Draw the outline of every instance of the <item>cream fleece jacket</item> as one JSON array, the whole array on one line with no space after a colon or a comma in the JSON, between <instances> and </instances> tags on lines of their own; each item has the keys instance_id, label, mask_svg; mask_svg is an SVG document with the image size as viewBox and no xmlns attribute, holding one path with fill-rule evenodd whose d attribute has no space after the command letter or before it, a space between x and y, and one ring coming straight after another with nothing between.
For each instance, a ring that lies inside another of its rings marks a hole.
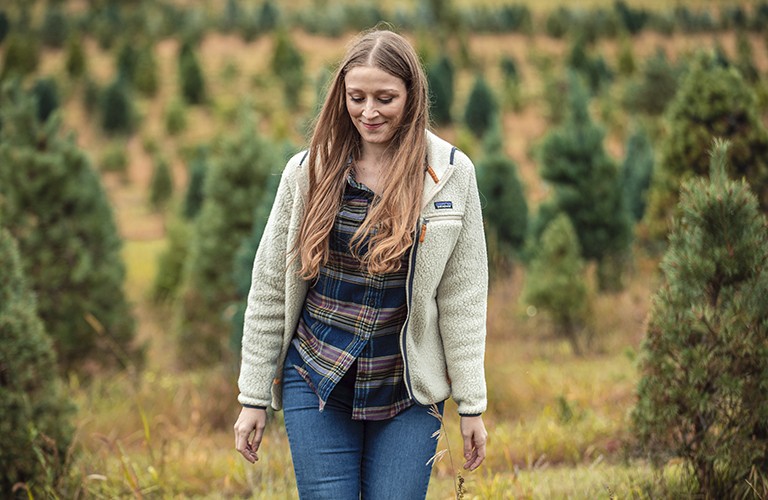
<instances>
[{"instance_id":1,"label":"cream fleece jacket","mask_svg":"<svg viewBox=\"0 0 768 500\"><path fill-rule=\"evenodd\" d=\"M405 382L410 395L419 404L426 405L453 398L461 415L481 414L487 408L484 363L488 278L486 250L479 196L473 164L466 155L428 131L428 169L426 173L417 240L411 250L407 289L408 315L400 335L400 345L405 364ZM291 158L283 172L275 201L255 257L244 326L238 400L242 404L282 408L282 387L280 379L288 347L296 329L309 284L298 276L298 260L291 262L288 254L298 235L308 184L307 169L303 151Z\"/></svg>"}]
</instances>

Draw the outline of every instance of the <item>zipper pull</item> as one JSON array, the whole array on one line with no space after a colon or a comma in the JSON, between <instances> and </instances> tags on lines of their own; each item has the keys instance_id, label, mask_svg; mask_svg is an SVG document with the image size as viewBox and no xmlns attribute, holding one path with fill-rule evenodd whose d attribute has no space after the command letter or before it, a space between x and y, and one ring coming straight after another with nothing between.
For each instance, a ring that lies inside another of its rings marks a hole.
<instances>
[{"instance_id":1,"label":"zipper pull","mask_svg":"<svg viewBox=\"0 0 768 500\"><path fill-rule=\"evenodd\" d=\"M422 225L419 238L419 243L423 242L425 238L427 227L427 222L426 218L422 224Z\"/></svg>"}]
</instances>

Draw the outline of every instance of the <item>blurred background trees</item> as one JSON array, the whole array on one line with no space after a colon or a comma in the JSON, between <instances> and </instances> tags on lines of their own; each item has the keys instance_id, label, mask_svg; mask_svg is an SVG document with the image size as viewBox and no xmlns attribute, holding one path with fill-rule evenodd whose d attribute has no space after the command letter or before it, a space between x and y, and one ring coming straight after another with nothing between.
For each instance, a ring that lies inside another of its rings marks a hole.
<instances>
[{"instance_id":1,"label":"blurred background trees","mask_svg":"<svg viewBox=\"0 0 768 500\"><path fill-rule=\"evenodd\" d=\"M121 243L114 220L113 211L98 177L85 154L70 136L60 132L60 116L54 115L43 122L39 121L36 100L17 86L9 85L2 94L0 111L0 193L3 203L0 219L19 244L22 268L37 299L40 317L52 339L63 370L83 369L90 363L101 365L126 365L141 358L141 351L134 343L135 325L123 288L125 270L120 251Z\"/></svg>"}]
</instances>

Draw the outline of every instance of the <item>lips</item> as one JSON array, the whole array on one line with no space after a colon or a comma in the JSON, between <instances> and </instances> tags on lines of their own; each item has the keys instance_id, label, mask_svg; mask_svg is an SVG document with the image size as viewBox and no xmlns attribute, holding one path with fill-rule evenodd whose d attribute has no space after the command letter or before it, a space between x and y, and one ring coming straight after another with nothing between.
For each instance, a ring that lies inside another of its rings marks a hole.
<instances>
[{"instance_id":1,"label":"lips","mask_svg":"<svg viewBox=\"0 0 768 500\"><path fill-rule=\"evenodd\" d=\"M363 121L362 125L368 130L372 130L371 131L379 129L380 127L384 125L384 123L378 123L374 124L364 123Z\"/></svg>"}]
</instances>

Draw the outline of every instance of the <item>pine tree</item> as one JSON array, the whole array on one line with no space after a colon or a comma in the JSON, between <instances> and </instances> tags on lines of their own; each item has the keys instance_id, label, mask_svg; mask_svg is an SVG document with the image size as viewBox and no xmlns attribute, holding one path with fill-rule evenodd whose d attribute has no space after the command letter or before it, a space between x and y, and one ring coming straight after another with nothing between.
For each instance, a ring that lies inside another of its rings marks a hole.
<instances>
[{"instance_id":1,"label":"pine tree","mask_svg":"<svg viewBox=\"0 0 768 500\"><path fill-rule=\"evenodd\" d=\"M132 83L136 69L137 57L137 52L134 40L126 39L123 42L117 54L116 63L116 69L118 77L128 83Z\"/></svg>"},{"instance_id":2,"label":"pine tree","mask_svg":"<svg viewBox=\"0 0 768 500\"><path fill-rule=\"evenodd\" d=\"M626 37L622 37L620 44L620 50L618 58L618 64L617 64L619 72L624 76L630 76L634 74L637 69L630 39Z\"/></svg>"},{"instance_id":3,"label":"pine tree","mask_svg":"<svg viewBox=\"0 0 768 500\"><path fill-rule=\"evenodd\" d=\"M59 130L59 119L53 118L42 124L37 119L34 99L15 88L2 93L0 100L0 197L3 201L0 217L19 244L23 269L38 300L40 316L53 340L61 363L65 369L72 369L85 360L107 365L139 358L134 345L134 323L122 288L125 274L120 254L120 241L111 208L98 176L91 167L85 153L79 149L73 137L63 135Z\"/></svg>"},{"instance_id":4,"label":"pine tree","mask_svg":"<svg viewBox=\"0 0 768 500\"><path fill-rule=\"evenodd\" d=\"M628 110L635 112L640 112L652 116L658 116L662 114L674 97L679 87L680 69L670 63L662 50L658 50L655 54L645 61L636 79L630 82L623 98L624 103Z\"/></svg>"},{"instance_id":5,"label":"pine tree","mask_svg":"<svg viewBox=\"0 0 768 500\"><path fill-rule=\"evenodd\" d=\"M300 104L300 94L305 81L304 66L304 59L292 40L286 29L281 29L276 32L274 50L272 57L271 64L272 71L282 81L286 105L295 110Z\"/></svg>"},{"instance_id":6,"label":"pine tree","mask_svg":"<svg viewBox=\"0 0 768 500\"><path fill-rule=\"evenodd\" d=\"M520 91L521 75L516 61L511 55L505 54L501 58L499 63L503 81L502 79L503 98L505 105L510 106L518 112L521 108L521 100Z\"/></svg>"},{"instance_id":7,"label":"pine tree","mask_svg":"<svg viewBox=\"0 0 768 500\"><path fill-rule=\"evenodd\" d=\"M485 133L492 127L497 114L497 108L495 98L492 91L481 74L476 77L476 78L465 109L464 118L465 123L471 132L478 138L482 138Z\"/></svg>"},{"instance_id":8,"label":"pine tree","mask_svg":"<svg viewBox=\"0 0 768 500\"><path fill-rule=\"evenodd\" d=\"M65 13L60 5L54 4L46 8L41 31L42 39L43 43L48 47L59 48L63 47L68 37L69 29L67 18Z\"/></svg>"},{"instance_id":9,"label":"pine tree","mask_svg":"<svg viewBox=\"0 0 768 500\"><path fill-rule=\"evenodd\" d=\"M751 84L753 84L759 80L759 72L755 65L754 60L752 47L747 33L739 29L737 37L737 58L736 65L745 80Z\"/></svg>"},{"instance_id":10,"label":"pine tree","mask_svg":"<svg viewBox=\"0 0 768 500\"><path fill-rule=\"evenodd\" d=\"M190 104L202 104L206 98L206 88L204 76L193 47L189 41L182 45L179 56L179 78L181 94L186 102Z\"/></svg>"},{"instance_id":11,"label":"pine tree","mask_svg":"<svg viewBox=\"0 0 768 500\"><path fill-rule=\"evenodd\" d=\"M194 219L198 214L203 203L204 195L203 191L205 180L208 170L208 152L206 147L199 147L193 159L189 165L188 183L185 195L182 213L183 217L188 220Z\"/></svg>"},{"instance_id":12,"label":"pine tree","mask_svg":"<svg viewBox=\"0 0 768 500\"><path fill-rule=\"evenodd\" d=\"M177 298L179 289L182 284L184 265L188 255L191 237L191 225L185 220L172 219L167 225L167 246L157 259L157 269L152 286L152 299L156 303L170 302Z\"/></svg>"},{"instance_id":13,"label":"pine tree","mask_svg":"<svg viewBox=\"0 0 768 500\"><path fill-rule=\"evenodd\" d=\"M87 65L87 61L82 43L81 37L74 34L69 37L66 46L66 61L65 65L67 73L71 78L78 78L82 76L86 73Z\"/></svg>"},{"instance_id":14,"label":"pine tree","mask_svg":"<svg viewBox=\"0 0 768 500\"><path fill-rule=\"evenodd\" d=\"M645 212L647 197L647 192L650 185L654 163L654 153L647 135L644 129L638 127L627 141L625 159L621 169L620 182L622 186L622 191L626 206L635 221L641 220Z\"/></svg>"},{"instance_id":15,"label":"pine tree","mask_svg":"<svg viewBox=\"0 0 768 500\"><path fill-rule=\"evenodd\" d=\"M540 244L532 260L526 280L523 294L525 302L543 311L551 317L556 334L569 342L575 354L579 355L583 353L585 328L590 319L591 311L590 297L584 274L584 263L580 255L579 242L570 219L564 214L559 214L547 226L542 235Z\"/></svg>"},{"instance_id":16,"label":"pine tree","mask_svg":"<svg viewBox=\"0 0 768 500\"><path fill-rule=\"evenodd\" d=\"M187 128L187 117L186 106L182 100L174 97L168 104L165 110L165 114L164 118L166 131L170 136L175 136Z\"/></svg>"},{"instance_id":17,"label":"pine tree","mask_svg":"<svg viewBox=\"0 0 768 500\"><path fill-rule=\"evenodd\" d=\"M58 108L59 104L58 88L55 80L49 77L36 80L31 92L35 97L37 105L37 117L40 122L45 122L51 114Z\"/></svg>"},{"instance_id":18,"label":"pine tree","mask_svg":"<svg viewBox=\"0 0 768 500\"><path fill-rule=\"evenodd\" d=\"M273 30L277 27L280 17L280 13L276 5L270 0L264 0L259 11L258 20L259 32L268 32Z\"/></svg>"},{"instance_id":19,"label":"pine tree","mask_svg":"<svg viewBox=\"0 0 768 500\"><path fill-rule=\"evenodd\" d=\"M454 91L454 67L449 57L444 53L432 64L428 68L427 74L428 80L428 84L431 96L430 103L430 115L436 124L441 125L451 124L452 118L451 110L453 105Z\"/></svg>"},{"instance_id":20,"label":"pine tree","mask_svg":"<svg viewBox=\"0 0 768 500\"><path fill-rule=\"evenodd\" d=\"M206 177L204 189L204 203L196 219L182 297L181 321L178 340L181 357L188 366L205 365L219 361L228 355L226 338L220 334L229 330L231 311L229 307L236 298L231 272L236 253L244 238L250 234L253 224L254 210L263 195L267 176L276 163L276 155L270 143L255 131L255 126L243 126L239 137L224 141L216 155L217 160Z\"/></svg>"},{"instance_id":21,"label":"pine tree","mask_svg":"<svg viewBox=\"0 0 768 500\"><path fill-rule=\"evenodd\" d=\"M694 473L702 498L731 498L764 497L768 494L765 472L768 468L768 400L765 396L768 384L768 300L768 234L765 217L759 212L757 200L743 180L736 182L727 178L727 144L720 142L714 146L709 179L696 177L685 182L681 194L678 218L672 229L669 246L662 261L663 281L653 300L644 342L637 405L633 412L634 429L643 447L659 466L669 457L681 457ZM754 481L755 471L763 475L763 483Z\"/></svg>"},{"instance_id":22,"label":"pine tree","mask_svg":"<svg viewBox=\"0 0 768 500\"><path fill-rule=\"evenodd\" d=\"M173 179L170 167L166 159L161 157L157 157L154 163L154 167L152 177L150 183L150 191L149 202L153 209L159 211L164 209L173 194Z\"/></svg>"},{"instance_id":23,"label":"pine tree","mask_svg":"<svg viewBox=\"0 0 768 500\"><path fill-rule=\"evenodd\" d=\"M153 46L150 44L145 44L137 50L134 71L132 77L132 82L135 88L145 96L150 97L155 95L159 87L157 63L155 57Z\"/></svg>"},{"instance_id":24,"label":"pine tree","mask_svg":"<svg viewBox=\"0 0 768 500\"><path fill-rule=\"evenodd\" d=\"M10 22L6 13L4 10L0 10L0 44L2 44L8 34L10 30Z\"/></svg>"},{"instance_id":25,"label":"pine tree","mask_svg":"<svg viewBox=\"0 0 768 500\"><path fill-rule=\"evenodd\" d=\"M622 200L618 168L605 152L603 145L604 131L591 120L588 110L588 95L578 76L571 75L568 115L564 123L550 132L544 139L541 148L541 176L553 186L553 201L557 211L569 215L578 236L584 259L598 262L598 279L601 290L614 290L620 287L621 269L617 268L627 251L631 236L631 221Z\"/></svg>"},{"instance_id":26,"label":"pine tree","mask_svg":"<svg viewBox=\"0 0 768 500\"><path fill-rule=\"evenodd\" d=\"M110 134L128 134L132 133L135 127L135 114L128 84L119 74L118 77L107 87L103 91L100 97L101 103L101 124L104 131Z\"/></svg>"},{"instance_id":27,"label":"pine tree","mask_svg":"<svg viewBox=\"0 0 768 500\"><path fill-rule=\"evenodd\" d=\"M22 76L32 73L37 69L39 63L41 50L40 44L38 39L33 33L26 32L11 32L4 42L3 65L0 74L0 80L6 79L13 75Z\"/></svg>"},{"instance_id":28,"label":"pine tree","mask_svg":"<svg viewBox=\"0 0 768 500\"><path fill-rule=\"evenodd\" d=\"M508 266L502 262L493 263L498 260L507 261L522 249L527 232L528 209L522 184L517 173L519 167L504 152L500 145L488 144L502 139L493 137L502 135L497 130L487 133L486 154L477 165L478 187L485 203L483 208L486 230L489 234L489 247L492 240L496 248L488 248L493 270L499 271Z\"/></svg>"},{"instance_id":29,"label":"pine tree","mask_svg":"<svg viewBox=\"0 0 768 500\"><path fill-rule=\"evenodd\" d=\"M768 133L758 114L755 96L736 69L720 66L711 54L699 53L692 65L666 116L667 133L661 144L658 167L654 171L645 221L650 238L659 241L663 240L668 230L668 221L673 213L678 199L678 190L682 182L694 176L707 176L709 163L708 150L711 139L716 136L732 142L728 152L729 175L735 178L745 178L751 185L763 210L768 209Z\"/></svg>"},{"instance_id":30,"label":"pine tree","mask_svg":"<svg viewBox=\"0 0 768 500\"><path fill-rule=\"evenodd\" d=\"M0 339L0 415L0 495L4 498L16 498L20 493L13 493L15 484L25 483L28 492L52 491L58 479L66 472L68 450L73 436L72 416L73 409L69 403L58 376L55 357L50 340L38 315L33 293L23 275L17 245L9 232L0 226Z\"/></svg>"}]
</instances>

